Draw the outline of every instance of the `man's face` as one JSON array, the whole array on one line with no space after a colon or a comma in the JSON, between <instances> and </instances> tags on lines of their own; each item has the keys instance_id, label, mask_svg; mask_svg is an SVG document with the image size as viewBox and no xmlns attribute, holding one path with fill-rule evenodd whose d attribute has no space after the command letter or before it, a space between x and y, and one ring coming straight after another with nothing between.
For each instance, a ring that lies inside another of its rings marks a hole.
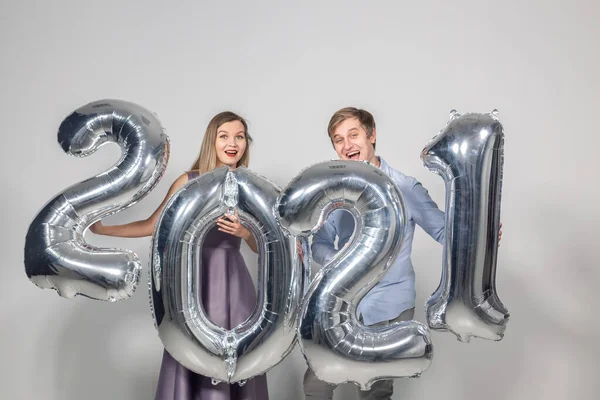
<instances>
[{"instance_id":1,"label":"man's face","mask_svg":"<svg viewBox=\"0 0 600 400\"><path fill-rule=\"evenodd\" d=\"M368 161L377 165L374 149L374 145L376 138L375 128L369 138L365 129L357 118L348 118L340 123L335 129L331 137L335 150L340 158L346 160L351 160Z\"/></svg>"}]
</instances>

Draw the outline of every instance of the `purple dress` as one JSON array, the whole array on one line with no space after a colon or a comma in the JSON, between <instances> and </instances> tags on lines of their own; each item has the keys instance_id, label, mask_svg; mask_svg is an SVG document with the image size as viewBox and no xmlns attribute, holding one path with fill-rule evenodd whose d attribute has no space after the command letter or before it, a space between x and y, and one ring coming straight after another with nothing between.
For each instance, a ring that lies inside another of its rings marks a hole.
<instances>
[{"instance_id":1,"label":"purple dress","mask_svg":"<svg viewBox=\"0 0 600 400\"><path fill-rule=\"evenodd\" d=\"M245 321L251 315L256 303L256 292L249 272L240 252L241 238L219 231L217 225L206 235L202 250L202 284L201 293L203 305L210 319L217 325L230 329ZM155 400L268 400L268 395L266 375L262 375L249 380L242 388L236 384L230 385L223 382L212 386L211 379L193 372L180 365L165 349L163 357ZM198 173L187 173L190 180L198 176Z\"/></svg>"}]
</instances>

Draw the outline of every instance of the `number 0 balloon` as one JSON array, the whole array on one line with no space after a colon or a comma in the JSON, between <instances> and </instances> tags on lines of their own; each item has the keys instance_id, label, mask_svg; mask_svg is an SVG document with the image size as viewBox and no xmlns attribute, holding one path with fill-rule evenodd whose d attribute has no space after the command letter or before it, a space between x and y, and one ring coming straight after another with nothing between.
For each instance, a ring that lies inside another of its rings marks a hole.
<instances>
[{"instance_id":1,"label":"number 0 balloon","mask_svg":"<svg viewBox=\"0 0 600 400\"><path fill-rule=\"evenodd\" d=\"M160 338L171 355L188 369L220 381L243 384L245 380L264 373L278 363L292 350L296 340L297 315L304 285L301 260L297 254L295 238L285 235L276 223L273 208L280 190L267 180L242 167L231 171L225 166L196 177L171 197L161 215L154 234L152 265L152 297L155 319ZM259 267L257 305L251 316L244 322L230 330L217 325L210 320L203 307L200 292L203 265L199 256L204 239L219 216L238 210L240 221L252 232L257 242Z\"/></svg>"}]
</instances>

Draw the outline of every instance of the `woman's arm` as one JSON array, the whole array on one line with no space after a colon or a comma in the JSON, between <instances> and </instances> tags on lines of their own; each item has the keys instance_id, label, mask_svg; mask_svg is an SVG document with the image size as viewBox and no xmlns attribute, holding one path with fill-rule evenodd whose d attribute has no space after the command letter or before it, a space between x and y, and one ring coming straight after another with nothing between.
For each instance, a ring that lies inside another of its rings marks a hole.
<instances>
[{"instance_id":1,"label":"woman's arm","mask_svg":"<svg viewBox=\"0 0 600 400\"><path fill-rule=\"evenodd\" d=\"M175 193L188 182L188 178L187 174L183 174L173 183L164 199L160 205L149 218L142 220L120 225L105 226L99 221L90 226L90 230L94 233L101 235L114 236L120 237L135 238L147 236L151 236L154 230L154 227L162 210L171 196Z\"/></svg>"},{"instance_id":2,"label":"woman's arm","mask_svg":"<svg viewBox=\"0 0 600 400\"><path fill-rule=\"evenodd\" d=\"M248 235L244 239L253 252L258 253L257 244L254 237L251 233L252 232L248 231Z\"/></svg>"}]
</instances>

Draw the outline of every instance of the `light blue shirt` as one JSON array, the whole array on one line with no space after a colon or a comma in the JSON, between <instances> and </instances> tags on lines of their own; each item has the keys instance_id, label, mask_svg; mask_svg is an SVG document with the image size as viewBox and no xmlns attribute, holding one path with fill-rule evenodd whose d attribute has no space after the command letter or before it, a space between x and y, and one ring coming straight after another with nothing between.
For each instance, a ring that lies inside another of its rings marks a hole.
<instances>
[{"instance_id":1,"label":"light blue shirt","mask_svg":"<svg viewBox=\"0 0 600 400\"><path fill-rule=\"evenodd\" d=\"M402 312L415 307L415 276L411 259L412 243L414 235L415 223L422 227L430 236L440 243L444 243L445 235L445 215L431 198L425 188L415 178L407 176L389 166L384 160L380 158L380 169L390 176L399 187L405 201L407 216L404 244L398 256L381 280L367 293L358 306L358 311L362 316L365 324L369 325L397 318ZM354 219L349 212L339 209L332 212L320 230L315 234L311 248L313 259L324 267L348 241L354 232ZM338 236L338 249L335 248L335 240Z\"/></svg>"}]
</instances>

